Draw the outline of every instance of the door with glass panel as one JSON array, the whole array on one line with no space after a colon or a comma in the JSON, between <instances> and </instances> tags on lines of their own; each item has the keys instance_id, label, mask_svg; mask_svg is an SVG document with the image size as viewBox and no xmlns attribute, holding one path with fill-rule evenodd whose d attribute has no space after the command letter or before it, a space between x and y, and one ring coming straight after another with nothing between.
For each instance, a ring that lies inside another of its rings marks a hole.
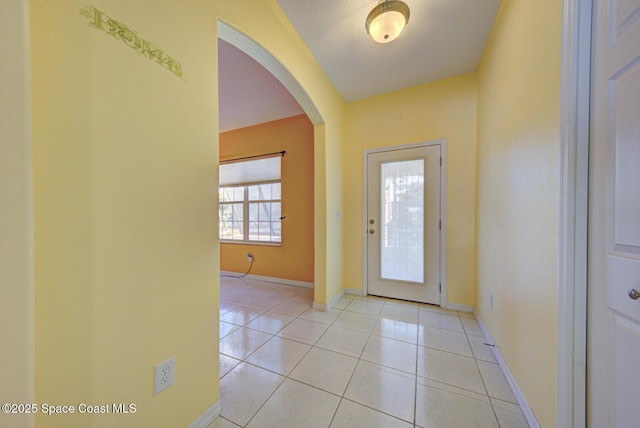
<instances>
[{"instance_id":1,"label":"door with glass panel","mask_svg":"<svg viewBox=\"0 0 640 428\"><path fill-rule=\"evenodd\" d=\"M367 214L366 223L367 247L367 290L369 294L440 305L440 218L441 144L367 154Z\"/></svg>"}]
</instances>

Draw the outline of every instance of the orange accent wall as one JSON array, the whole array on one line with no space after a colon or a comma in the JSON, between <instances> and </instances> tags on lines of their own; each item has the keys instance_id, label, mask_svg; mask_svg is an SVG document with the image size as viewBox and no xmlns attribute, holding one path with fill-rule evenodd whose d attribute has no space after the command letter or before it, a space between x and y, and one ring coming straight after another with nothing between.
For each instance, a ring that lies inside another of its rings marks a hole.
<instances>
[{"instance_id":1,"label":"orange accent wall","mask_svg":"<svg viewBox=\"0 0 640 428\"><path fill-rule=\"evenodd\" d=\"M250 251L254 257L254 264L249 274L307 282L314 282L314 201L313 197L314 163L313 155L314 127L305 114L227 132L220 134L219 154L221 160L281 151L287 151L282 160L282 215L287 217L282 222L282 242L280 246L227 243L220 243L220 271L245 273L250 266L245 254Z\"/></svg>"}]
</instances>

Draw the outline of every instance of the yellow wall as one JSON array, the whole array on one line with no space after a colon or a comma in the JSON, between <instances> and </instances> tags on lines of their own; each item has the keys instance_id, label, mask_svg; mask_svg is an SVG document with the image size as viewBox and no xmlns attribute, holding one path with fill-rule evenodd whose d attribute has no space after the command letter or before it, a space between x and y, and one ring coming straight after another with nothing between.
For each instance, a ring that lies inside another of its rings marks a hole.
<instances>
[{"instance_id":1,"label":"yellow wall","mask_svg":"<svg viewBox=\"0 0 640 428\"><path fill-rule=\"evenodd\" d=\"M557 285L559 168L560 57L562 13L562 2L549 0L534 2L523 0L507 0L502 2L479 69L477 192L477 261L478 311L542 427L555 426L556 393ZM489 293L494 295L494 310L489 309Z\"/></svg>"},{"instance_id":2,"label":"yellow wall","mask_svg":"<svg viewBox=\"0 0 640 428\"><path fill-rule=\"evenodd\" d=\"M67 404L136 403L135 415L100 415L36 416L37 425L52 427L99 426L186 426L218 399L217 339L218 260L215 224L217 137L217 88L215 84L215 24L213 10L204 2L190 6L168 2L95 1L93 5L158 45L182 64L184 79L139 54L122 41L88 25L90 19L80 14L84 1L53 2L33 0L32 13L35 226L36 336L36 402ZM161 394L153 396L153 366L175 355L176 383Z\"/></svg>"},{"instance_id":3,"label":"yellow wall","mask_svg":"<svg viewBox=\"0 0 640 428\"><path fill-rule=\"evenodd\" d=\"M24 1L13 1L3 5L3 9L0 15L0 35L5 62L0 80L0 177L0 359L4 367L0 372L0 395L3 403L34 403L34 390L33 253L31 138L31 104L30 95L29 32L28 3ZM0 425L7 428L32 427L35 420L30 415L0 413Z\"/></svg>"},{"instance_id":4,"label":"yellow wall","mask_svg":"<svg viewBox=\"0 0 640 428\"><path fill-rule=\"evenodd\" d=\"M282 216L287 216L282 222L282 242L280 246L232 244L221 243L220 254L220 268L224 271L245 273L249 267L246 257L246 252L252 252L254 259L250 274L256 275L300 281L312 283L314 279L314 253L313 180L314 162L313 158L314 128L305 114L293 117L227 132L221 133L219 151L221 160L281 151L286 151L286 155L282 158Z\"/></svg>"},{"instance_id":5,"label":"yellow wall","mask_svg":"<svg viewBox=\"0 0 640 428\"><path fill-rule=\"evenodd\" d=\"M362 237L364 228L362 215L363 191L363 150L447 138L447 230L447 300L451 303L473 306L475 301L475 258L474 254L475 242L475 177L477 84L475 72L347 104L347 130L344 149L344 256L344 287L360 290L363 282Z\"/></svg>"},{"instance_id":6,"label":"yellow wall","mask_svg":"<svg viewBox=\"0 0 640 428\"><path fill-rule=\"evenodd\" d=\"M341 272L341 244L340 225L326 222L326 212L342 205L340 174L327 177L337 166L324 164L326 159L341 159L343 102L273 0L253 0L245 2L96 0L91 4L159 46L182 64L183 79L138 53L124 43L88 25L89 19L79 13L88 3L78 0L59 2L31 0L32 23L35 270L35 402L65 404L136 403L135 415L84 415L36 416L36 424L49 427L122 426L187 426L219 399L218 382L218 242L216 234L218 134L217 120L216 35L217 16L246 33L282 63L313 101L324 123L315 127L315 181L324 187L315 193L315 246L324 250L315 260L316 301L322 302L339 292ZM176 383L157 396L153 395L153 365L175 355Z\"/></svg>"}]
</instances>

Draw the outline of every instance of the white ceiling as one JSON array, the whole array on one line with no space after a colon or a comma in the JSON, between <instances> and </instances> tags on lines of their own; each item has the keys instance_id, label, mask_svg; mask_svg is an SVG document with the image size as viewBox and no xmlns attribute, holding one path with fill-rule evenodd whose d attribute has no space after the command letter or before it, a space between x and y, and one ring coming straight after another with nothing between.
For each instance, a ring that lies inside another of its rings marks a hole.
<instances>
[{"instance_id":1,"label":"white ceiling","mask_svg":"<svg viewBox=\"0 0 640 428\"><path fill-rule=\"evenodd\" d=\"M218 39L219 119L220 132L225 132L231 130L267 122L304 113L304 111L289 92L274 76L255 60L234 46L222 39Z\"/></svg>"},{"instance_id":2,"label":"white ceiling","mask_svg":"<svg viewBox=\"0 0 640 428\"><path fill-rule=\"evenodd\" d=\"M276 0L344 100L349 102L406 88L476 70L478 65L499 5L500 0L405 0L411 11L409 23L397 40L387 44L377 44L366 34L364 23L369 11L377 4L377 0ZM219 63L220 107L220 126L223 131L265 122L302 113L302 109L280 83L259 64L228 43L220 40Z\"/></svg>"}]
</instances>

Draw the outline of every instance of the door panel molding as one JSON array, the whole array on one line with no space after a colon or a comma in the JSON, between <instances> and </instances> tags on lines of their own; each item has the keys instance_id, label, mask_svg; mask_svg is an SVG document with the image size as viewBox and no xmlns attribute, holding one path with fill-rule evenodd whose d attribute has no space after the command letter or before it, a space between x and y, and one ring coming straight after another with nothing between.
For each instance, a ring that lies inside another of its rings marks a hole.
<instances>
[{"instance_id":1,"label":"door panel molding","mask_svg":"<svg viewBox=\"0 0 640 428\"><path fill-rule=\"evenodd\" d=\"M447 145L447 139L440 139L421 142L363 150L363 193L362 216L362 238L363 252L362 291L364 296L368 295L368 237L366 231L368 216L368 193L367 189L368 177L368 155L378 153L439 145L441 146L441 151L442 165L440 175L440 217L441 221L440 242L440 258L439 265L441 286L440 303L440 307L447 308L446 252L446 187Z\"/></svg>"}]
</instances>

